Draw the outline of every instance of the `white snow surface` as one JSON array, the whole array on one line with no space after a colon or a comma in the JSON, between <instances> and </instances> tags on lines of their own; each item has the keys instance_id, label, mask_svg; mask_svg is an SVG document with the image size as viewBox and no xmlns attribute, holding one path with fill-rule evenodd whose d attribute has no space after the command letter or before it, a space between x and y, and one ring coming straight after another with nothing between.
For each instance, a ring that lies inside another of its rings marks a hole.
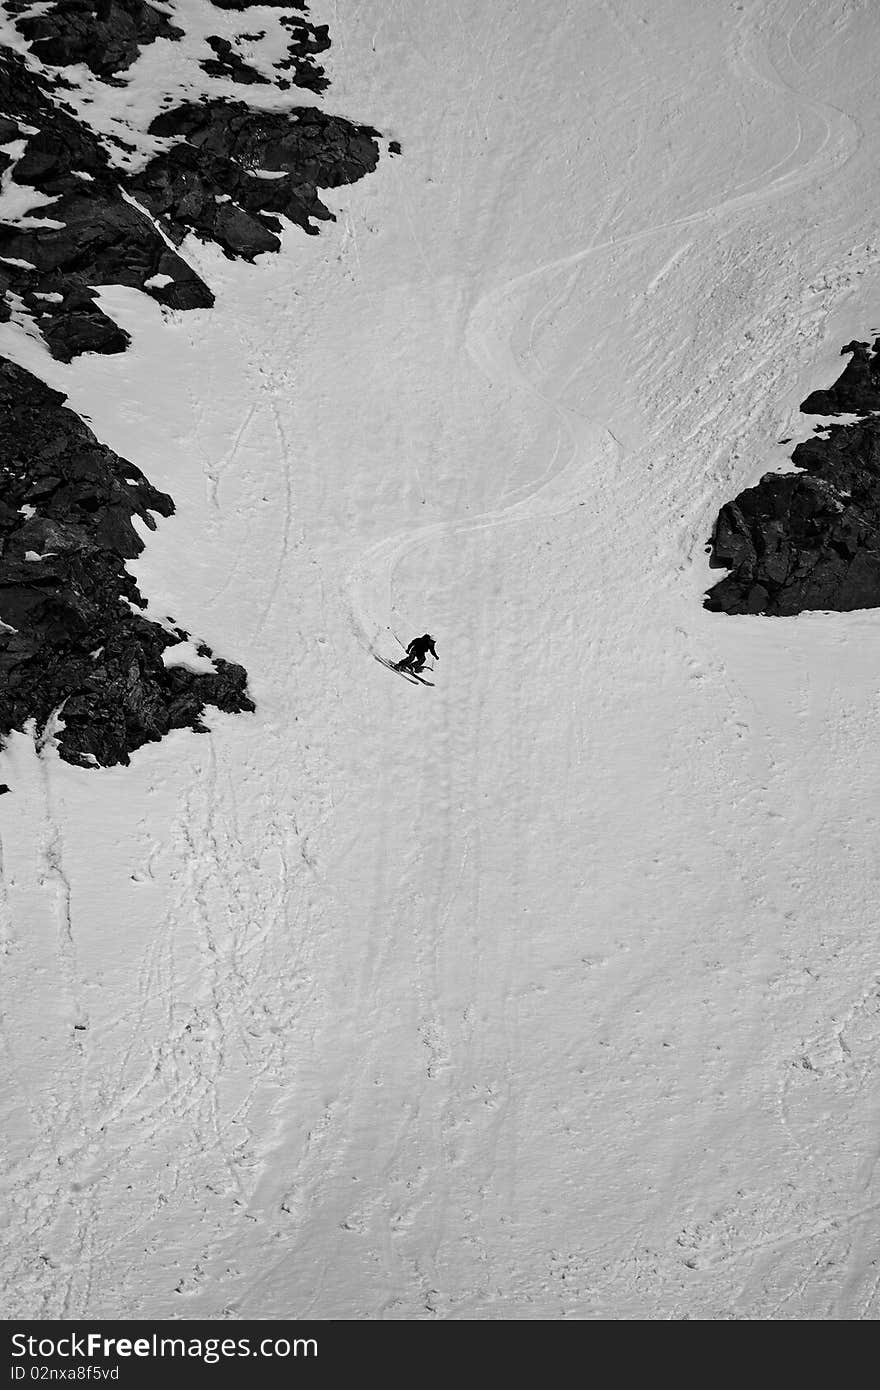
<instances>
[{"instance_id":1,"label":"white snow surface","mask_svg":"<svg viewBox=\"0 0 880 1390\"><path fill-rule=\"evenodd\" d=\"M584 0L583 4L344 0L312 7L334 37L326 108L375 125L405 148L361 183L326 195L339 221L248 267L191 241L184 247L219 296L215 310L176 314L121 288L100 296L134 337L127 355L57 364L13 323L2 349L67 393L98 434L177 501L133 568L150 605L249 670L255 716L208 714L209 736L180 731L113 770L78 770L59 760L54 740L15 735L3 757L2 838L2 1179L9 1222L0 1266L4 1316L383 1319L875 1319L880 1311L875 1231L880 1200L880 954L877 947L880 613L734 619L702 611L708 533L720 505L777 466L812 428L796 403L837 376L841 344L878 331L876 12L850 0ZM371 658L400 653L392 633L436 637L435 689L414 688Z\"/></svg>"},{"instance_id":2,"label":"white snow surface","mask_svg":"<svg viewBox=\"0 0 880 1390\"><path fill-rule=\"evenodd\" d=\"M191 641L182 641L165 649L162 655L164 665L168 668L177 666L185 668L197 674L216 673L216 667L211 659L200 654L195 644Z\"/></svg>"}]
</instances>

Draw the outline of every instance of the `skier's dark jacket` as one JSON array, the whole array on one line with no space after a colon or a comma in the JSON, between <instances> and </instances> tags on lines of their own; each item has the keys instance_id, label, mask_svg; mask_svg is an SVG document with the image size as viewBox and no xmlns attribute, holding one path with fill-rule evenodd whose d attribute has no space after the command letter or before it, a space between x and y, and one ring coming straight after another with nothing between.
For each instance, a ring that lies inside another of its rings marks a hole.
<instances>
[{"instance_id":1,"label":"skier's dark jacket","mask_svg":"<svg viewBox=\"0 0 880 1390\"><path fill-rule=\"evenodd\" d=\"M407 647L407 658L414 658L418 661L424 661L427 651L431 653L435 659L438 659L434 644L434 640L429 634L425 634L421 637L417 637L410 642Z\"/></svg>"}]
</instances>

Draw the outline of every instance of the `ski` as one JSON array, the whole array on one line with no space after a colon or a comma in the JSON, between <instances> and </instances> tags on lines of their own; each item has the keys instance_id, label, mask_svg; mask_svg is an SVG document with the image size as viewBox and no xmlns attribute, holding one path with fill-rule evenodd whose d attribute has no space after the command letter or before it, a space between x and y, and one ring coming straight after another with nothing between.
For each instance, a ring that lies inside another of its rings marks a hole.
<instances>
[{"instance_id":1,"label":"ski","mask_svg":"<svg viewBox=\"0 0 880 1390\"><path fill-rule=\"evenodd\" d=\"M419 683L433 688L434 683L427 680L414 672L402 670L401 668L385 658L373 653L376 660L385 667L399 675L412 683Z\"/></svg>"},{"instance_id":2,"label":"ski","mask_svg":"<svg viewBox=\"0 0 880 1390\"><path fill-rule=\"evenodd\" d=\"M401 670L389 660L374 653L375 659L387 669L394 672L412 683L416 683L417 677Z\"/></svg>"}]
</instances>

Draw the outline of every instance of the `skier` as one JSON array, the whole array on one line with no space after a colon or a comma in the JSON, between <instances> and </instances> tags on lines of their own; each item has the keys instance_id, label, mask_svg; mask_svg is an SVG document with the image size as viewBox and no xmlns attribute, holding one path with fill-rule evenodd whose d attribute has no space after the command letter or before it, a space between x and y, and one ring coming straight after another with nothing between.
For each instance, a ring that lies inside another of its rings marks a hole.
<instances>
[{"instance_id":1,"label":"skier","mask_svg":"<svg viewBox=\"0 0 880 1390\"><path fill-rule=\"evenodd\" d=\"M416 674L425 668L427 652L431 653L435 660L439 659L436 652L433 639L428 633L422 636L415 638L408 644L405 657L395 665L400 672L409 670Z\"/></svg>"}]
</instances>

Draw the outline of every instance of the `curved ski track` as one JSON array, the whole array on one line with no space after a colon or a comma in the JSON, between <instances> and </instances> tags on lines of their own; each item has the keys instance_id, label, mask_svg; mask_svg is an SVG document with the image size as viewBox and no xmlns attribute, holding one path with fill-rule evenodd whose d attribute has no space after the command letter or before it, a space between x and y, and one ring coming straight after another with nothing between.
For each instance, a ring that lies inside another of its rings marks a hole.
<instances>
[{"instance_id":1,"label":"curved ski track","mask_svg":"<svg viewBox=\"0 0 880 1390\"><path fill-rule=\"evenodd\" d=\"M808 97L783 78L745 15L740 40L731 58L731 66L741 71L744 79L781 91L799 107L796 144L785 158L765 172L765 182L752 190L752 179L718 204L664 223L588 245L554 261L534 267L486 294L470 313L465 344L472 359L491 382L525 391L556 416L558 437L550 463L542 475L500 497L497 505L478 516L402 531L370 547L353 566L346 579L353 630L365 649L376 655L378 643L391 626L393 572L406 554L432 540L559 515L581 504L590 486L602 487L604 475L620 467L622 448L609 429L544 394L525 366L519 364L511 347L511 335L498 329L512 317L499 309L517 304L523 289L558 271L581 266L588 259L654 239L666 233L723 221L770 199L780 197L843 166L861 143L858 128L845 111ZM629 505L661 505L655 478L640 497L625 497ZM609 518L590 528L590 543L609 546ZM789 36L810 5L806 5L783 36L785 51L794 63ZM554 300L543 302L528 333L531 340L537 318L552 315ZM659 280L681 253L679 249L655 279ZM815 127L811 143L807 133L811 124Z\"/></svg>"},{"instance_id":2,"label":"curved ski track","mask_svg":"<svg viewBox=\"0 0 880 1390\"><path fill-rule=\"evenodd\" d=\"M182 1315L284 1315L268 1298L273 1270L307 1220L314 1194L339 1190L366 1069L323 1077L323 1058L292 1055L295 1024L309 1003L328 1011L336 1001L315 967L312 923L327 890L309 842L331 816L341 776L288 734L269 731L278 765L267 780L256 758L250 768L257 806L237 802L237 787L206 738L204 778L189 789L175 822L173 899L138 965L136 999L103 1024L115 1040L113 1065L91 1070L73 1054L63 1080L69 1092L52 1112L21 1087L38 1143L5 1185L29 1244L7 1250L0 1271L11 1296L6 1316L87 1317L127 1308L168 1317L170 1309L145 1306L135 1273L144 1264L174 1272ZM602 506L584 509L584 539L610 559L626 538L626 511L665 515L671 491L710 500L719 483L696 470L706 453L694 448L691 477L667 482L651 471L622 473L625 450L604 423L590 421L560 400L576 371L548 394L534 348L540 322L571 293L578 270L670 233L696 234L842 167L859 140L849 116L801 94L778 66L793 61L788 37L809 4L780 32L778 65L764 56L768 45L745 13L731 63L746 81L788 94L798 113L797 142L783 161L713 206L626 235L597 240L490 290L472 310L465 340L469 354L491 381L528 396L553 416L557 438L544 473L504 493L480 515L399 532L366 549L343 582L351 625L364 649L376 652L392 618L394 571L408 553L433 541L563 515L595 492ZM346 1232L359 1231L381 1214L386 1237L363 1264L364 1280L415 1287L425 1317L448 1312L434 1264L448 1225L454 1166L466 1148L471 1104L485 1122L484 1145L475 1158L474 1187L503 1182L512 1193L517 1176L515 1037L519 1004L500 980L505 1059L474 1095L453 1096L449 1044L440 1007L444 986L439 950L453 898L438 888L401 907L400 935L374 933L358 977L343 979L353 998L348 1025L370 1002L396 953L409 949L427 1075L438 1084L430 1100L409 1096L384 1135L360 1208L343 1193ZM834 1028L805 1043L805 1064L780 1074L777 1105L794 1147L812 1163L815 1101L803 1089L817 1082L853 1129L863 1123L855 1102L868 1095L870 1055L880 1027L875 980ZM852 1227L852 1246L864 1239L877 1204L867 1195L878 1153L869 1147L857 1173L866 1197L858 1212L801 1219L797 1201L751 1212L718 1210L709 1226L688 1226L679 1237L697 1267L760 1258L762 1253ZM70 982L74 1011L82 991L59 826L47 793L38 855L55 904L58 975ZM275 1077L307 1074L316 1071L305 1140L279 1164L285 1186L282 1203L257 1160L267 1133L282 1142L284 1117ZM560 1254L549 1273L562 1309L595 1299L594 1289L628 1295L644 1252L635 1252L602 1283L594 1258ZM437 850L443 883L464 883L477 921L483 856L478 818L473 818L458 860L446 840ZM741 383L743 396L772 353L802 331L797 307L776 302L756 316L756 364ZM410 1177L402 1159L420 1112L436 1133L440 1161ZM166 1209L176 1201L202 1220L198 1259L170 1245ZM449 714L437 765L448 784L452 742L479 758L480 720L459 721ZM326 1307L324 1276L337 1249L329 1237L321 1251L308 1250L316 1273L302 1317ZM458 1073L479 1073L482 1036L475 1018L460 1021ZM100 1217L126 1182L138 1191L126 1227L108 1238ZM523 327L518 312L529 288L559 273L567 278ZM381 857L364 892L364 916L373 923L391 889ZM252 406L228 452L207 479L212 505L254 416ZM269 832L258 854L245 858L241 823L256 817ZM275 569L283 567L291 528L291 480L285 472L283 534ZM181 970L178 940L195 920L197 962ZM717 411L698 404L693 435L710 442ZM731 692L725 718L739 719L744 701L721 665L716 673ZM768 779L773 753L768 742L754 752L756 781ZM677 245L644 291L649 295L688 247ZM385 773L375 789L377 818L395 789ZM0 1037L23 1079L19 1040L7 1030ZM249 1267L236 1266L237 1239L248 1224ZM54 1230L52 1269L48 1280L39 1241ZM876 1313L880 1276L862 1300L862 1317ZM492 1295L472 1294L476 1315L493 1316ZM780 1316L802 1289L792 1284L769 1315ZM109 1290L101 1270L128 1270L123 1285ZM279 592L274 582L256 619L264 624ZM293 855L282 807L296 805ZM152 1050L142 1044L155 1018L163 1020ZM477 967L491 971L496 960L475 947ZM394 1317L403 1301L389 1298L378 1314ZM433 827L424 810L417 830L429 841ZM476 658L483 634L475 630L465 640ZM404 1239L418 1222L420 1255ZM691 666L703 659L682 634ZM221 1309L211 1295L218 1286L230 1301ZM502 1314L501 1265L493 1273ZM516 945L501 967L511 977ZM516 352L511 322L527 348ZM640 563L624 543L624 563Z\"/></svg>"}]
</instances>

